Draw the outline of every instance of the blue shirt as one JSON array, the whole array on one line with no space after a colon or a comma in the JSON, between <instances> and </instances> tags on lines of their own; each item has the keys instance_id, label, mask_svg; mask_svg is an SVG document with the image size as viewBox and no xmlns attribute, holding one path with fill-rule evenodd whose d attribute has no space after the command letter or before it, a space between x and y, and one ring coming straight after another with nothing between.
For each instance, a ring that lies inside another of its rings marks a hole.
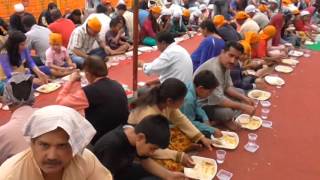
<instances>
[{"instance_id":1,"label":"blue shirt","mask_svg":"<svg viewBox=\"0 0 320 180\"><path fill-rule=\"evenodd\" d=\"M212 36L208 36L203 40L198 48L193 52L191 56L193 64L193 69L194 71L202 64L208 60L219 55L220 54L222 49L224 49L225 45L225 44L224 40Z\"/></svg>"},{"instance_id":2,"label":"blue shirt","mask_svg":"<svg viewBox=\"0 0 320 180\"><path fill-rule=\"evenodd\" d=\"M206 131L212 134L214 133L214 128L208 125L196 120L201 120L207 122L209 121L209 119L204 110L203 110L198 102L198 101L194 85L193 83L189 83L187 86L188 90L187 94L184 100L184 103L181 108L181 112L187 116L187 117L201 132Z\"/></svg>"},{"instance_id":3,"label":"blue shirt","mask_svg":"<svg viewBox=\"0 0 320 180\"><path fill-rule=\"evenodd\" d=\"M141 26L143 26L144 22L148 17L149 16L149 12L147 10L139 9L139 15L138 13L139 18L138 16L139 20L140 27Z\"/></svg>"}]
</instances>

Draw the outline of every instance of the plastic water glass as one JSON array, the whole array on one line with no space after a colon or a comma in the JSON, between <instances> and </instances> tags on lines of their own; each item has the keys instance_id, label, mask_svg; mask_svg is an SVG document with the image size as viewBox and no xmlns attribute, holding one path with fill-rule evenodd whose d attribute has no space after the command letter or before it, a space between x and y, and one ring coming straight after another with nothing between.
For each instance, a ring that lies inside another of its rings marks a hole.
<instances>
[{"instance_id":1,"label":"plastic water glass","mask_svg":"<svg viewBox=\"0 0 320 180\"><path fill-rule=\"evenodd\" d=\"M260 101L262 107L270 107L271 106L271 102L266 100L264 101Z\"/></svg>"},{"instance_id":2,"label":"plastic water glass","mask_svg":"<svg viewBox=\"0 0 320 180\"><path fill-rule=\"evenodd\" d=\"M263 107L261 110L261 118L265 120L266 118L267 120L270 111L271 110L267 107Z\"/></svg>"},{"instance_id":3,"label":"plastic water glass","mask_svg":"<svg viewBox=\"0 0 320 180\"><path fill-rule=\"evenodd\" d=\"M255 146L256 145L256 141L258 137L258 135L254 133L249 133L248 136L248 141L249 139L248 144L250 146Z\"/></svg>"},{"instance_id":4,"label":"plastic water glass","mask_svg":"<svg viewBox=\"0 0 320 180\"><path fill-rule=\"evenodd\" d=\"M224 162L226 154L226 151L224 150L217 150L216 153L217 158L217 162L218 164L222 164Z\"/></svg>"}]
</instances>

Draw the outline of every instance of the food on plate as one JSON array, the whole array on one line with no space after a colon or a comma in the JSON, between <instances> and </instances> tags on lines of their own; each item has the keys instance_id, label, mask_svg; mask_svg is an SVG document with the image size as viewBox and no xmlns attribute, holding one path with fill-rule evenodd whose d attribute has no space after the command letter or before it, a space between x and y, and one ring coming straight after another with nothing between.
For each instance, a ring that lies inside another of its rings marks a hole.
<instances>
[{"instance_id":1,"label":"food on plate","mask_svg":"<svg viewBox=\"0 0 320 180\"><path fill-rule=\"evenodd\" d=\"M224 144L226 143L232 145L236 145L237 143L237 141L235 137L228 134L224 134L221 138L217 139Z\"/></svg>"},{"instance_id":2,"label":"food on plate","mask_svg":"<svg viewBox=\"0 0 320 180\"><path fill-rule=\"evenodd\" d=\"M267 92L268 91L257 90L253 90L248 93L248 97L254 99L262 101L265 100L269 99L271 97L271 93Z\"/></svg>"},{"instance_id":3,"label":"food on plate","mask_svg":"<svg viewBox=\"0 0 320 180\"><path fill-rule=\"evenodd\" d=\"M204 161L200 161L202 162L197 163L194 168L194 171L198 172L196 173L198 174L203 178L208 179L205 177L209 177L213 175L211 174L214 174L215 170L215 165L211 163Z\"/></svg>"},{"instance_id":4,"label":"food on plate","mask_svg":"<svg viewBox=\"0 0 320 180\"><path fill-rule=\"evenodd\" d=\"M282 78L274 76L266 76L265 79L269 84L273 85L277 85L278 86L279 85L280 86L284 84L285 84L285 82Z\"/></svg>"},{"instance_id":5,"label":"food on plate","mask_svg":"<svg viewBox=\"0 0 320 180\"><path fill-rule=\"evenodd\" d=\"M293 65L294 66L299 63L299 61L292 59L282 59L282 63L289 65Z\"/></svg>"},{"instance_id":6,"label":"food on plate","mask_svg":"<svg viewBox=\"0 0 320 180\"><path fill-rule=\"evenodd\" d=\"M279 65L275 67L275 70L279 72L288 73L292 72L293 70L294 69L288 66L283 65Z\"/></svg>"},{"instance_id":7,"label":"food on plate","mask_svg":"<svg viewBox=\"0 0 320 180\"><path fill-rule=\"evenodd\" d=\"M60 87L61 85L57 83L47 83L49 84L45 84L41 86L38 88L37 87L37 91L44 93L48 93L54 91Z\"/></svg>"}]
</instances>

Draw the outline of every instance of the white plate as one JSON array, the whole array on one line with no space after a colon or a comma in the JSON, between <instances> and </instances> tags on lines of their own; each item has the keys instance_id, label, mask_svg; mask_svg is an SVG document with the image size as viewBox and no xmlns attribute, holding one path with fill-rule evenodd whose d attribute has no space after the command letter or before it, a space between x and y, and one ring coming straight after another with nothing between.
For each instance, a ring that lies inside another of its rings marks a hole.
<instances>
[{"instance_id":1,"label":"white plate","mask_svg":"<svg viewBox=\"0 0 320 180\"><path fill-rule=\"evenodd\" d=\"M176 43L183 41L185 39L181 37L176 37L178 38L174 38L175 42L178 42Z\"/></svg>"},{"instance_id":2,"label":"white plate","mask_svg":"<svg viewBox=\"0 0 320 180\"><path fill-rule=\"evenodd\" d=\"M301 57L304 53L300 51L294 50L293 50L289 52L288 55L296 57Z\"/></svg>"},{"instance_id":3,"label":"white plate","mask_svg":"<svg viewBox=\"0 0 320 180\"><path fill-rule=\"evenodd\" d=\"M292 59L282 59L282 63L285 64L293 66L295 66L300 62L298 60Z\"/></svg>"},{"instance_id":4,"label":"white plate","mask_svg":"<svg viewBox=\"0 0 320 180\"><path fill-rule=\"evenodd\" d=\"M265 81L271 85L280 86L285 84L285 82L282 78L274 76L265 76Z\"/></svg>"},{"instance_id":5,"label":"white plate","mask_svg":"<svg viewBox=\"0 0 320 180\"><path fill-rule=\"evenodd\" d=\"M126 52L125 55L128 57L132 57L133 55L133 51L128 51L130 52ZM138 55L141 55L143 53L139 51L138 50Z\"/></svg>"},{"instance_id":6,"label":"white plate","mask_svg":"<svg viewBox=\"0 0 320 180\"><path fill-rule=\"evenodd\" d=\"M315 43L311 41L306 40L308 41L305 41L305 45L313 45Z\"/></svg>"},{"instance_id":7,"label":"white plate","mask_svg":"<svg viewBox=\"0 0 320 180\"><path fill-rule=\"evenodd\" d=\"M196 164L194 168L184 168L184 174L188 177L193 179L204 180L212 180L215 176L217 172L217 164L215 160L213 159L196 156L193 156L191 157L195 163ZM204 163L209 163L213 165L213 169L211 173L209 174L203 173L200 166Z\"/></svg>"},{"instance_id":8,"label":"white plate","mask_svg":"<svg viewBox=\"0 0 320 180\"><path fill-rule=\"evenodd\" d=\"M255 89L257 90L252 90L248 93L248 97L252 99L257 99L255 100L263 101L267 100L271 97L271 93L266 91L259 90Z\"/></svg>"},{"instance_id":9,"label":"white plate","mask_svg":"<svg viewBox=\"0 0 320 180\"><path fill-rule=\"evenodd\" d=\"M61 87L61 84L57 83L47 83L49 84L45 84L41 86L36 89L38 92L45 93L49 93L54 91Z\"/></svg>"},{"instance_id":10,"label":"white plate","mask_svg":"<svg viewBox=\"0 0 320 180\"><path fill-rule=\"evenodd\" d=\"M219 138L215 138L212 134L211 139L219 142L222 144L213 143L213 146L219 148L229 149L233 149L237 148L237 147L239 144L239 136L234 132L225 131L221 131L223 135L223 137ZM234 143L230 143L228 139L227 141L227 137L229 140L229 138L234 140L235 141Z\"/></svg>"},{"instance_id":11,"label":"white plate","mask_svg":"<svg viewBox=\"0 0 320 180\"><path fill-rule=\"evenodd\" d=\"M293 70L293 68L289 66L281 65L277 65L275 68L275 69L277 72L286 73L291 73Z\"/></svg>"},{"instance_id":12,"label":"white plate","mask_svg":"<svg viewBox=\"0 0 320 180\"><path fill-rule=\"evenodd\" d=\"M246 120L250 118L251 117L247 114L241 114L241 115L237 117L235 121L241 125L241 127L247 129L252 130L256 130L261 127L262 123L262 119L260 117L254 116L251 118L255 120L249 120L249 122L247 123L240 123L244 120Z\"/></svg>"},{"instance_id":13,"label":"white plate","mask_svg":"<svg viewBox=\"0 0 320 180\"><path fill-rule=\"evenodd\" d=\"M150 52L154 50L152 47L146 46L141 46L143 47L139 47L138 50L138 51L143 52Z\"/></svg>"}]
</instances>

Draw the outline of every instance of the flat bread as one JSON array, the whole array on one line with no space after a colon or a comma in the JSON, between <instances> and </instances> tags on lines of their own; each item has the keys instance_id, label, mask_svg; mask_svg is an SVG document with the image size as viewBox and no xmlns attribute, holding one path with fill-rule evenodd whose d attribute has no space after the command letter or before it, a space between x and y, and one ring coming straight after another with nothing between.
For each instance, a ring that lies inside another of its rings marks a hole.
<instances>
[{"instance_id":1,"label":"flat bread","mask_svg":"<svg viewBox=\"0 0 320 180\"><path fill-rule=\"evenodd\" d=\"M281 65L277 65L275 68L276 71L278 72L287 73L291 73L293 70L293 68L289 66Z\"/></svg>"},{"instance_id":2,"label":"flat bread","mask_svg":"<svg viewBox=\"0 0 320 180\"><path fill-rule=\"evenodd\" d=\"M253 90L248 93L248 97L254 99L261 101L263 101L269 99L271 97L271 93L266 91L258 90Z\"/></svg>"}]
</instances>

